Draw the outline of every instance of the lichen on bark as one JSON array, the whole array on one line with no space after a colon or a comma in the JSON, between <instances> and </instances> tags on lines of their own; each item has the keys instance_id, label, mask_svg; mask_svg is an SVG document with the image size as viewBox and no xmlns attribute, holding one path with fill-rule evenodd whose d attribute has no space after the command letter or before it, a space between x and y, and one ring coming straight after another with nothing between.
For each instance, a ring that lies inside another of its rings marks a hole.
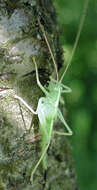
<instances>
[{"instance_id":1,"label":"lichen on bark","mask_svg":"<svg viewBox=\"0 0 97 190\"><path fill-rule=\"evenodd\" d=\"M23 0L19 1L5 0L1 0L0 9L0 137L0 189L4 190L8 189L37 190L46 189L44 190L64 189L68 190L75 189L76 185L76 178L71 148L68 141L63 137L53 136L51 145L48 151L48 169L46 173L44 171L41 163L35 174L33 185L29 181L32 168L41 156L41 137L35 139L34 133L39 132L38 123L38 118L34 116L20 103L14 98L14 94L18 94L20 96L32 107L36 109L39 97L43 95L37 85L32 58L34 55L36 58L37 64L40 69L40 80L44 86L48 79L48 75L54 73L54 68L53 63L42 33L38 23L38 18L39 18L43 26L55 58L58 69L61 67L62 61L62 53L59 41L58 27L56 21L56 17L54 8L50 0ZM56 123L57 127L62 125ZM29 129L32 123L31 131Z\"/></svg>"}]
</instances>

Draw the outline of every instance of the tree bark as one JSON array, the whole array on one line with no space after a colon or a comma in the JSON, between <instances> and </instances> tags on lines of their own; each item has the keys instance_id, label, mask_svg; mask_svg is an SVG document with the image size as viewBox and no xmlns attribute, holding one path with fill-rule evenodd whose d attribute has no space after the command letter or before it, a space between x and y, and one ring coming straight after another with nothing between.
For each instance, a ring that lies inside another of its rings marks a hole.
<instances>
[{"instance_id":1,"label":"tree bark","mask_svg":"<svg viewBox=\"0 0 97 190\"><path fill-rule=\"evenodd\" d=\"M39 135L38 118L30 113L26 107L20 102L15 99L14 96L16 94L21 97L34 109L36 109L39 98L43 95L41 91L37 86L36 77L34 69L34 64L31 57L35 56L39 70L40 81L44 86L50 75L54 74L54 68L53 63L40 27L37 19L39 19L45 30L49 43L54 55L59 70L62 64L62 52L59 41L59 35L55 12L54 8L50 0L24 0L20 1L10 0L1 0L0 7L0 189L5 190L14 190L18 189L27 190L39 190L43 189L48 190L65 190L72 190L77 188L76 181L76 177L72 155L71 146L66 138L61 136L53 136L51 144L48 151L48 168L46 172L43 169L41 163L35 174L33 184L30 183L30 177L32 168L34 167L41 155L41 136ZM60 128L61 126L58 121L55 127Z\"/></svg>"}]
</instances>

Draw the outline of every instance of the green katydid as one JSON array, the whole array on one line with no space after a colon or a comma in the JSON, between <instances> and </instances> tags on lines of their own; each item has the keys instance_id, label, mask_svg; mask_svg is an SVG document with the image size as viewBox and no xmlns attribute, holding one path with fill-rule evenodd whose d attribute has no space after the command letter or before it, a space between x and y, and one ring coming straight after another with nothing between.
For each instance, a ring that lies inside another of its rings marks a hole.
<instances>
[{"instance_id":1,"label":"green katydid","mask_svg":"<svg viewBox=\"0 0 97 190\"><path fill-rule=\"evenodd\" d=\"M57 117L57 115L66 128L67 132L63 133L59 132L56 131L56 133L60 135L64 135L71 136L72 134L72 132L68 125L64 119L61 112L58 107L59 105L60 98L62 93L67 93L71 92L71 89L61 83L63 78L67 71L67 70L71 63L75 50L77 46L80 35L83 25L85 17L85 15L88 5L88 0L85 3L83 12L81 20L75 42L71 56L68 64L60 80L58 82L58 75L57 68L53 54L48 41L43 27L41 24L39 18L38 21L39 25L41 29L46 42L46 43L51 55L51 57L53 61L57 75L57 81L53 80L49 82L48 90L45 89L42 85L39 80L38 72L35 57L33 57L33 61L35 65L37 83L41 90L44 92L45 96L46 97L42 97L39 99L38 106L36 112L38 115L39 120L40 124L40 129L42 137L42 144L41 142L42 148L42 154L39 160L32 171L30 180L32 181L33 177L33 175L35 172L41 161L42 161L44 169L48 168L47 167L46 158L46 153L50 144L53 128L54 121Z\"/></svg>"},{"instance_id":2,"label":"green katydid","mask_svg":"<svg viewBox=\"0 0 97 190\"><path fill-rule=\"evenodd\" d=\"M67 70L71 63L75 50L77 46L80 35L83 25L85 17L86 13L85 15L88 5L88 1L90 0L86 0L80 24L78 30L78 31L74 45L70 59L64 72L60 80L58 82L58 75L57 68L52 51L50 47L43 27L38 18L38 22L41 29L46 42L48 48L50 52L55 68L57 76L57 80L52 80L50 81L48 86L48 90L40 83L39 79L37 66L35 57L33 57L33 61L35 65L36 75L37 83L38 85L45 95L45 97L41 97L39 100L36 112L26 103L25 103L23 99L17 96L14 97L23 102L27 108L34 114L37 114L39 119L40 125L40 129L42 137L42 143L41 141L42 148L42 152L41 156L39 160L35 166L31 173L31 179L30 177L31 183L33 179L33 175L41 162L42 161L44 169L47 169L46 154L51 141L52 131L53 133L53 127L54 121L57 117L57 115L66 128L67 131L65 133L57 132L56 130L56 134L62 135L66 135L68 136L72 135L72 132L68 125L64 119L61 112L58 107L59 106L60 98L62 93L67 93L71 92L71 89L68 87L62 84L62 82L63 78L67 71Z\"/></svg>"},{"instance_id":3,"label":"green katydid","mask_svg":"<svg viewBox=\"0 0 97 190\"><path fill-rule=\"evenodd\" d=\"M59 82L54 80L53 80L49 82L48 90L45 89L42 85L39 80L37 66L35 59L34 57L33 60L33 61L35 65L36 73L37 83L38 85L44 93L45 95L45 97L41 97L39 100L36 112L38 115L39 120L40 124L40 130L42 137L42 154L38 162L35 167L32 171L31 176L31 180L32 182L32 177L35 172L41 161L43 162L43 166L46 170L47 166L46 159L46 153L48 148L50 144L53 128L54 121L57 117L58 116L61 121L62 121L65 126L67 130L68 131L64 133L58 132L56 131L57 134L64 135L68 135L68 136L72 135L72 132L68 125L64 119L61 113L61 112L58 107L60 99L61 93L70 92L71 92L71 89L69 87L62 85L60 80Z\"/></svg>"}]
</instances>

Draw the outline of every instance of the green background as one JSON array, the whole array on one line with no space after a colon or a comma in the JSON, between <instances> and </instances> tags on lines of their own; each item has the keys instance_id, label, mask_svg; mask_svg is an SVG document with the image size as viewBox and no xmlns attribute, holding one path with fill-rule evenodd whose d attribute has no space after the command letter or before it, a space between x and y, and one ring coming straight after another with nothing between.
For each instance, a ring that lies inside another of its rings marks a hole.
<instances>
[{"instance_id":1,"label":"green background","mask_svg":"<svg viewBox=\"0 0 97 190\"><path fill-rule=\"evenodd\" d=\"M97 108L97 0L90 0L83 28L77 48L71 64L64 78L64 84L72 88L72 93L65 95L66 106L67 112L67 120L74 133L74 134L71 140L72 145L73 149L73 152L78 179L78 183L80 186L80 190L93 190L97 189L97 116L96 112ZM58 22L60 26L61 30L60 34L61 42L63 46L64 54L64 64L68 63L68 60L71 54L71 52L76 36L80 20L82 13L85 0L54 0L54 4L56 9Z\"/></svg>"}]
</instances>

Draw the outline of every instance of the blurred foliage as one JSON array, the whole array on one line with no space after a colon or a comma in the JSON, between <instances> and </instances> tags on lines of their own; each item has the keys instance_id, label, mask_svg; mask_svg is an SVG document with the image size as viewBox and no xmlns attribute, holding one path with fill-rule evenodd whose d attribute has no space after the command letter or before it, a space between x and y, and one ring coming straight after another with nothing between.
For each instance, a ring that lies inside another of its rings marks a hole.
<instances>
[{"instance_id":1,"label":"blurred foliage","mask_svg":"<svg viewBox=\"0 0 97 190\"><path fill-rule=\"evenodd\" d=\"M97 26L96 22L97 14L97 0L90 0L88 9L84 25L76 51L72 61L72 63L68 70L64 79L64 84L72 88L72 93L65 95L67 112L67 119L71 126L74 133L72 140L73 151L75 162L76 169L78 176L78 182L80 185L80 190L92 190L97 188L97 139L97 118L96 114L97 104L97 49ZM72 1L64 0L54 0L55 5L57 13L57 17L61 30L60 36L61 38L61 42L63 46L65 62L64 64L68 63L68 58L70 57L72 48L76 37L78 27L83 9L84 4L85 0L70 0Z\"/></svg>"}]
</instances>

